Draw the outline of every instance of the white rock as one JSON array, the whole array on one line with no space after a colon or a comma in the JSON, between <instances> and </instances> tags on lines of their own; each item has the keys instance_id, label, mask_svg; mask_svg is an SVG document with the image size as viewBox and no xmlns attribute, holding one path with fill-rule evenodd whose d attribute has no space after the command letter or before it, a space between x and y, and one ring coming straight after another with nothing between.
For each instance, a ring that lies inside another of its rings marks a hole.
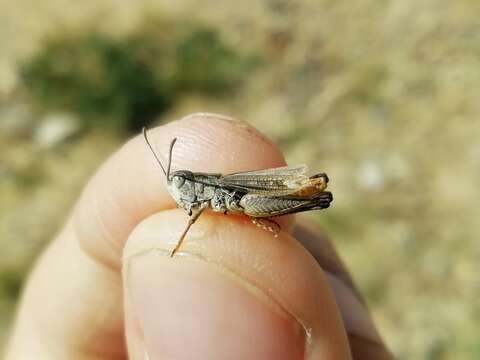
<instances>
[{"instance_id":1,"label":"white rock","mask_svg":"<svg viewBox=\"0 0 480 360\"><path fill-rule=\"evenodd\" d=\"M54 113L46 116L36 130L33 137L35 142L42 147L52 147L64 141L75 134L80 130L80 125L77 119L73 115L66 113Z\"/></svg>"},{"instance_id":2,"label":"white rock","mask_svg":"<svg viewBox=\"0 0 480 360\"><path fill-rule=\"evenodd\" d=\"M357 180L359 185L363 188L369 190L376 190L382 188L385 182L385 177L384 172L382 168L378 162L373 160L365 160L360 166L357 172Z\"/></svg>"}]
</instances>

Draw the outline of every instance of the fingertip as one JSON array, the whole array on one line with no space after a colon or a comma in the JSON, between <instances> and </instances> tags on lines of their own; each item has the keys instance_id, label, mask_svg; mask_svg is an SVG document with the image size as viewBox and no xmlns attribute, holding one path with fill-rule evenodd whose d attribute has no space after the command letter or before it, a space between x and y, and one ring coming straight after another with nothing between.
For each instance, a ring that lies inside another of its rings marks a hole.
<instances>
[{"instance_id":1,"label":"fingertip","mask_svg":"<svg viewBox=\"0 0 480 360\"><path fill-rule=\"evenodd\" d=\"M154 129L152 136L159 147L164 149L173 137L177 137L177 142L172 166L178 169L187 169L195 171L204 171L216 173L227 173L268 168L285 165L285 160L281 152L275 144L265 136L246 122L234 119L224 115L200 112L188 115L178 120Z\"/></svg>"},{"instance_id":2,"label":"fingertip","mask_svg":"<svg viewBox=\"0 0 480 360\"><path fill-rule=\"evenodd\" d=\"M174 318L188 306L190 300L196 302L203 288L208 290L195 313L206 313L205 323L210 315L214 321L208 326L199 325L186 335L196 337L201 330L234 338L236 333L228 333L232 328L218 320L232 318L231 309L247 318L246 328L234 330L258 335L261 328L266 351L279 343L266 339L268 333L283 339L282 345L288 354L300 354L306 358L323 358L348 359L350 355L344 327L337 307L325 276L314 260L294 238L283 232L277 237L250 224L249 219L242 217L226 217L210 213L205 214L191 229L179 253L173 259L169 257L170 250L178 239L186 224L187 218L181 210L169 210L151 216L136 227L125 245L123 274L127 288L126 294L141 300L138 309L156 309L157 315L153 313L144 318L144 330L151 327L152 316L164 317L162 310L168 312L165 316ZM252 294L263 306L236 307L241 298L249 305ZM134 270L139 261L150 258L140 277ZM184 304L177 309L170 301L170 291L175 288L176 303ZM190 274L202 273L202 279L187 280L184 271ZM224 280L212 280L209 276L210 271L218 275ZM210 280L224 285L210 287ZM243 298L240 289L250 295ZM191 262L204 265L190 267ZM221 329L209 328L216 323ZM301 339L296 335L299 328L301 332ZM237 294L231 299L227 293ZM235 317L235 324L243 318ZM182 329L174 329L183 335ZM253 313L257 314L253 318L248 315ZM160 319L155 326L161 326ZM169 327L176 323L171 320ZM191 343L198 343L192 338ZM152 343L162 342L158 339ZM222 288L228 292L222 293Z\"/></svg>"}]
</instances>

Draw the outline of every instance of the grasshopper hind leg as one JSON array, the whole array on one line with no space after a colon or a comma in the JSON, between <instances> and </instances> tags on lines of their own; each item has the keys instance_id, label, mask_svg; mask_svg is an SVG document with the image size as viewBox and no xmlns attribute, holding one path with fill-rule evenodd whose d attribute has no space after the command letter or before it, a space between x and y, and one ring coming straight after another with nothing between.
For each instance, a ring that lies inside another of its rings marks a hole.
<instances>
[{"instance_id":1,"label":"grasshopper hind leg","mask_svg":"<svg viewBox=\"0 0 480 360\"><path fill-rule=\"evenodd\" d=\"M275 221L269 218L252 218L252 223L265 230L273 233L274 237L278 237L278 233L280 232L281 228L281 226Z\"/></svg>"}]
</instances>

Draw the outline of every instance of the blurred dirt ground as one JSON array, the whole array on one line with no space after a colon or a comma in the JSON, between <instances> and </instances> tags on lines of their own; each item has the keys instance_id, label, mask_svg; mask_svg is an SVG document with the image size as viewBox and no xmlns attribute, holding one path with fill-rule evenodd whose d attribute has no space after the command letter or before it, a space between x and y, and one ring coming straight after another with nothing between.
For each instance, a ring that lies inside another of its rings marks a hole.
<instances>
[{"instance_id":1,"label":"blurred dirt ground","mask_svg":"<svg viewBox=\"0 0 480 360\"><path fill-rule=\"evenodd\" d=\"M22 0L14 2L0 0L0 211L0 212L0 319L2 343L5 338L20 285L33 258L59 227L87 178L104 158L124 140L111 133L97 129L54 148L46 148L30 140L40 119L28 117L21 105L14 108L18 61L36 49L42 37L53 31L94 26L112 34L128 33L144 20L146 11L171 19L180 27L193 19L218 29L225 41L235 47L260 54L265 62L232 98L219 100L191 94L179 100L171 111L158 120L166 121L193 111L224 112L247 120L281 145L290 163L306 162L311 168L328 171L336 198L331 210L313 216L330 234L366 297L373 314L388 344L400 359L480 359L480 279L478 275L480 227L478 201L480 194L480 25L480 1L384 1L374 0L342 1L291 1L275 0L232 2L228 1L110 1Z\"/></svg>"}]
</instances>

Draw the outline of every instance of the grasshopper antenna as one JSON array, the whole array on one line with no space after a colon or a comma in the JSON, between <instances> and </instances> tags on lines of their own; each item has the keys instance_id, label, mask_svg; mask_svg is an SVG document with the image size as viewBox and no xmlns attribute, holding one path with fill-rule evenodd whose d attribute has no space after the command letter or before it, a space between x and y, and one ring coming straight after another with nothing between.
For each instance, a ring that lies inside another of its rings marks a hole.
<instances>
[{"instance_id":1,"label":"grasshopper antenna","mask_svg":"<svg viewBox=\"0 0 480 360\"><path fill-rule=\"evenodd\" d=\"M163 172L167 178L168 181L169 179L169 178L166 171L162 164L162 163L151 145L147 136L147 131L146 127L143 127L142 130L143 135L146 142L150 150L154 156L156 160L160 166ZM169 163L168 170L170 170L170 161L171 155L169 158ZM171 154L171 149L170 152Z\"/></svg>"},{"instance_id":2,"label":"grasshopper antenna","mask_svg":"<svg viewBox=\"0 0 480 360\"><path fill-rule=\"evenodd\" d=\"M169 152L169 157L168 162L167 171L166 175L168 180L171 180L170 177L171 162L172 158L173 151L173 147L177 139L178 138L174 138L171 143L170 145Z\"/></svg>"}]
</instances>

